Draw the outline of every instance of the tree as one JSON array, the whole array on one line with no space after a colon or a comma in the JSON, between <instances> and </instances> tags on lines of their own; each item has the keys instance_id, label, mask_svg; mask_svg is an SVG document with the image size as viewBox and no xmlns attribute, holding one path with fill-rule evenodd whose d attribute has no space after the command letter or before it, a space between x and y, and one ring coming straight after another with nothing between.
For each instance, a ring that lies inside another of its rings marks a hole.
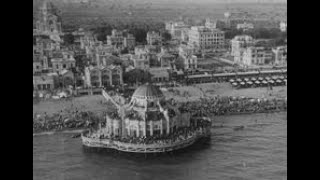
<instances>
[{"instance_id":1,"label":"tree","mask_svg":"<svg viewBox=\"0 0 320 180\"><path fill-rule=\"evenodd\" d=\"M172 38L171 34L167 32L163 32L165 33L162 33L162 38L163 36L164 41L170 41Z\"/></svg>"},{"instance_id":2,"label":"tree","mask_svg":"<svg viewBox=\"0 0 320 180\"><path fill-rule=\"evenodd\" d=\"M145 84L143 83L151 82L151 74L147 71L146 71L139 69L134 69L128 72L124 72L123 78L125 83L130 84L131 84L131 85L136 83L139 82Z\"/></svg>"},{"instance_id":3,"label":"tree","mask_svg":"<svg viewBox=\"0 0 320 180\"><path fill-rule=\"evenodd\" d=\"M64 42L66 45L70 45L74 44L75 38L73 34L69 33L69 34L64 35Z\"/></svg>"}]
</instances>

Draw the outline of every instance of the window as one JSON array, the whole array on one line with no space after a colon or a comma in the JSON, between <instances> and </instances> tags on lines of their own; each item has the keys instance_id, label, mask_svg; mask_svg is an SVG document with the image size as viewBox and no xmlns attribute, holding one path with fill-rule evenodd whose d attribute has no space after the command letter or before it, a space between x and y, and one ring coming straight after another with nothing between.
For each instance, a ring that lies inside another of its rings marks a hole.
<instances>
[{"instance_id":1,"label":"window","mask_svg":"<svg viewBox=\"0 0 320 180\"><path fill-rule=\"evenodd\" d=\"M63 64L63 68L66 68L66 64Z\"/></svg>"}]
</instances>

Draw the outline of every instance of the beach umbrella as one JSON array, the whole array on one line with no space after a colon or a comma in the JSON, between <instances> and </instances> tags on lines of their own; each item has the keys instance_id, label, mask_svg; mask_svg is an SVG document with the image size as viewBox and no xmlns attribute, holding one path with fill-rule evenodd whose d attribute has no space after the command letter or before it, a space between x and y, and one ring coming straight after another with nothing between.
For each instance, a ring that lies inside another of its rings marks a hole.
<instances>
[{"instance_id":1,"label":"beach umbrella","mask_svg":"<svg viewBox=\"0 0 320 180\"><path fill-rule=\"evenodd\" d=\"M285 79L285 77L284 76L280 76L279 79Z\"/></svg>"},{"instance_id":2,"label":"beach umbrella","mask_svg":"<svg viewBox=\"0 0 320 180\"><path fill-rule=\"evenodd\" d=\"M267 84L269 82L265 81L262 81L263 84Z\"/></svg>"},{"instance_id":3,"label":"beach umbrella","mask_svg":"<svg viewBox=\"0 0 320 180\"><path fill-rule=\"evenodd\" d=\"M244 82L240 82L241 85L245 85L245 83Z\"/></svg>"},{"instance_id":4,"label":"beach umbrella","mask_svg":"<svg viewBox=\"0 0 320 180\"><path fill-rule=\"evenodd\" d=\"M237 86L239 84L237 83L232 83L233 86Z\"/></svg>"},{"instance_id":5,"label":"beach umbrella","mask_svg":"<svg viewBox=\"0 0 320 180\"><path fill-rule=\"evenodd\" d=\"M275 81L272 80L268 81L269 83L273 84L274 82Z\"/></svg>"},{"instance_id":6,"label":"beach umbrella","mask_svg":"<svg viewBox=\"0 0 320 180\"><path fill-rule=\"evenodd\" d=\"M236 80L239 82L243 81L239 78Z\"/></svg>"},{"instance_id":7,"label":"beach umbrella","mask_svg":"<svg viewBox=\"0 0 320 180\"><path fill-rule=\"evenodd\" d=\"M280 77L276 76L272 76L273 81L274 80L276 80Z\"/></svg>"},{"instance_id":8,"label":"beach umbrella","mask_svg":"<svg viewBox=\"0 0 320 180\"><path fill-rule=\"evenodd\" d=\"M275 81L278 83L282 83L282 81L278 79L278 80Z\"/></svg>"},{"instance_id":9,"label":"beach umbrella","mask_svg":"<svg viewBox=\"0 0 320 180\"><path fill-rule=\"evenodd\" d=\"M248 78L244 78L244 81L249 81L249 79Z\"/></svg>"},{"instance_id":10,"label":"beach umbrella","mask_svg":"<svg viewBox=\"0 0 320 180\"><path fill-rule=\"evenodd\" d=\"M251 78L252 81L256 81L256 78L254 77Z\"/></svg>"},{"instance_id":11,"label":"beach umbrella","mask_svg":"<svg viewBox=\"0 0 320 180\"><path fill-rule=\"evenodd\" d=\"M256 84L260 84L260 81L255 81Z\"/></svg>"},{"instance_id":12,"label":"beach umbrella","mask_svg":"<svg viewBox=\"0 0 320 180\"><path fill-rule=\"evenodd\" d=\"M267 77L264 78L269 81L271 78L267 76Z\"/></svg>"},{"instance_id":13,"label":"beach umbrella","mask_svg":"<svg viewBox=\"0 0 320 180\"><path fill-rule=\"evenodd\" d=\"M250 81L249 81L246 83L252 85L254 83Z\"/></svg>"},{"instance_id":14,"label":"beach umbrella","mask_svg":"<svg viewBox=\"0 0 320 180\"><path fill-rule=\"evenodd\" d=\"M233 83L235 80L234 79L230 79L229 82Z\"/></svg>"},{"instance_id":15,"label":"beach umbrella","mask_svg":"<svg viewBox=\"0 0 320 180\"><path fill-rule=\"evenodd\" d=\"M261 77L259 77L258 80L262 81L264 79Z\"/></svg>"}]
</instances>

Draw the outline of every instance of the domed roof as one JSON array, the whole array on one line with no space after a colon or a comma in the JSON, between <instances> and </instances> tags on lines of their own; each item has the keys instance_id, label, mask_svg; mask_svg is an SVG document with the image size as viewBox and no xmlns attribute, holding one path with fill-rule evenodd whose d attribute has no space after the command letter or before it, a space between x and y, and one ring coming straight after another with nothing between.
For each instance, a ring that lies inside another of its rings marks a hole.
<instances>
[{"instance_id":1,"label":"domed roof","mask_svg":"<svg viewBox=\"0 0 320 180\"><path fill-rule=\"evenodd\" d=\"M163 94L159 88L150 84L147 83L147 84L141 86L136 89L132 96L132 97L145 98L153 98L162 97L163 95Z\"/></svg>"}]
</instances>

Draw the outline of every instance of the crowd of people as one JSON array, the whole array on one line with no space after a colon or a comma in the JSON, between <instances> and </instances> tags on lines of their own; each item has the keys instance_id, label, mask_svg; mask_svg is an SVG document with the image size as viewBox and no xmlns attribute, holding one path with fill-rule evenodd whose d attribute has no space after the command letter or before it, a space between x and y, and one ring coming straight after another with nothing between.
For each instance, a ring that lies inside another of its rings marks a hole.
<instances>
[{"instance_id":1,"label":"crowd of people","mask_svg":"<svg viewBox=\"0 0 320 180\"><path fill-rule=\"evenodd\" d=\"M66 129L75 129L88 128L92 127L97 124L98 121L99 123L99 118L91 112L82 112L77 111L71 112L66 113L62 111L59 111L61 112L52 115L48 115L45 113L41 115L39 114L34 114L33 121L33 131L34 133L46 131L58 131Z\"/></svg>"},{"instance_id":2,"label":"crowd of people","mask_svg":"<svg viewBox=\"0 0 320 180\"><path fill-rule=\"evenodd\" d=\"M253 113L261 113L265 112L287 110L287 99L264 99L240 97L221 97L217 96L219 97L203 98L199 101L185 102L174 102L174 105L178 108L181 113L191 113L192 117L209 117L212 115L225 115L230 114ZM33 131L36 132L49 131L62 130L68 128L87 128L94 127L99 121L103 119L103 116L99 116L93 112L81 111L76 111L70 112L61 112L54 114L50 116L45 113L41 115L35 114L33 118ZM117 112L113 112L114 113L109 113L110 116L120 118Z\"/></svg>"},{"instance_id":3,"label":"crowd of people","mask_svg":"<svg viewBox=\"0 0 320 180\"><path fill-rule=\"evenodd\" d=\"M199 101L188 102L180 104L179 108L180 112L190 112L194 116L198 116L221 115L241 113L254 113L274 111L281 110L286 110L287 106L287 99L261 99L257 98L235 97L213 97L211 98L203 98Z\"/></svg>"},{"instance_id":4,"label":"crowd of people","mask_svg":"<svg viewBox=\"0 0 320 180\"><path fill-rule=\"evenodd\" d=\"M211 126L210 122L206 120L197 120L197 125L193 125L189 127L182 127L169 134L163 134L161 135L159 134L147 137L130 137L132 136L123 137L115 136L111 135L111 136L106 135L97 133L89 133L89 137L97 138L102 139L112 139L113 141L117 141L125 143L138 144L174 144L174 143L183 141L195 136L198 132L198 134L204 133L204 129L209 126Z\"/></svg>"}]
</instances>

